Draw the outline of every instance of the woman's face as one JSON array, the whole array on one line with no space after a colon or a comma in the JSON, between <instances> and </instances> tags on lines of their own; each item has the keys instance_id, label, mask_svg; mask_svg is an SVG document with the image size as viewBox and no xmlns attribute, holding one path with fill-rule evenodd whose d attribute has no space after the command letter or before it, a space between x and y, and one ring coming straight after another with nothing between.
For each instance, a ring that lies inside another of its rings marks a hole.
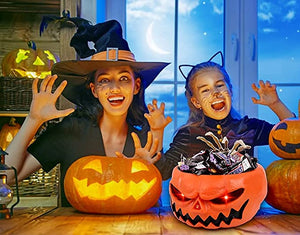
<instances>
[{"instance_id":1,"label":"woman's face","mask_svg":"<svg viewBox=\"0 0 300 235\"><path fill-rule=\"evenodd\" d=\"M219 120L226 118L230 112L232 100L231 99L231 92L226 82L225 82L223 74L217 70L211 70L207 71L201 71L195 74L192 83L192 91L193 95L191 101L195 107L202 110L204 114L209 117L214 119Z\"/></svg>"},{"instance_id":2,"label":"woman's face","mask_svg":"<svg viewBox=\"0 0 300 235\"><path fill-rule=\"evenodd\" d=\"M96 71L95 76L95 83L90 83L90 87L93 94L99 101L103 107L104 113L116 116L123 115L127 115L128 109L133 100L133 96L138 93L140 88L141 82L140 78L134 79L134 73L130 66L120 66L118 67L113 67L100 69Z\"/></svg>"}]
</instances>

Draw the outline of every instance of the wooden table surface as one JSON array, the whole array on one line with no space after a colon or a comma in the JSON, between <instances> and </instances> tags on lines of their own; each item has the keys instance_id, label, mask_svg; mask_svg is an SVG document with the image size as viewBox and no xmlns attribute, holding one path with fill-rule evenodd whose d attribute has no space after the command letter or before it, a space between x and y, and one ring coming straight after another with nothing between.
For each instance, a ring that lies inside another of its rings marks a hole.
<instances>
[{"instance_id":1,"label":"wooden table surface","mask_svg":"<svg viewBox=\"0 0 300 235\"><path fill-rule=\"evenodd\" d=\"M200 228L192 228L178 221L172 214L169 207L159 208L152 208L143 214L129 215L98 215L81 213L72 208L61 207L59 208L38 208L15 208L13 218L6 220L4 219L0 220L0 234L33 235L43 234L52 235L61 235L77 234L81 235L104 234L176 234L180 235L195 234L228 234L232 235L237 234L300 234L300 215L296 215L286 214L271 208L267 208L261 209L253 219L247 223L241 226L229 229L208 230Z\"/></svg>"}]
</instances>

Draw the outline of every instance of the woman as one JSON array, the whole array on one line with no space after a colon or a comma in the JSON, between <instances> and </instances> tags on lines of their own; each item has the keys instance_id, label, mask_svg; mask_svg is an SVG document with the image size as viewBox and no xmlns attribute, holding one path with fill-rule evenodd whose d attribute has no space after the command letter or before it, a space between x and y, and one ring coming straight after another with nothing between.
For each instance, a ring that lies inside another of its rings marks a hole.
<instances>
[{"instance_id":1,"label":"woman","mask_svg":"<svg viewBox=\"0 0 300 235\"><path fill-rule=\"evenodd\" d=\"M64 194L63 187L64 176L69 166L79 158L89 155L128 157L143 158L154 164L159 159L162 146L164 127L171 121L171 117L164 118L164 103L158 108L156 99L148 105L149 113L148 114L144 99L144 90L167 64L159 62L136 62L133 55L129 49L127 42L122 38L122 30L120 24L114 20L94 25L84 25L80 26L70 42L81 58L92 55L91 60L71 61L65 61L55 64L52 69L53 76L45 78L38 89L38 80L33 81L33 98L29 113L17 135L6 150L12 157L6 161L17 169L19 180L24 179L41 167L47 172L59 163L61 172L62 206L69 206ZM76 109L57 110L55 104L61 93L76 105ZM27 148L30 142L38 131L42 124L52 119L64 117L61 122L51 125ZM94 41L97 51L87 49L87 41ZM58 88L53 92L53 85Z\"/></svg>"}]
</instances>

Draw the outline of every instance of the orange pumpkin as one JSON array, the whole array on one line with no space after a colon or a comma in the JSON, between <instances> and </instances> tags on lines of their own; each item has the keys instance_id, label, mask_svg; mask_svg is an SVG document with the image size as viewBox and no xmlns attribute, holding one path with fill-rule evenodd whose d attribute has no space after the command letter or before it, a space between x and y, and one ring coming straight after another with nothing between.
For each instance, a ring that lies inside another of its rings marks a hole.
<instances>
[{"instance_id":1,"label":"orange pumpkin","mask_svg":"<svg viewBox=\"0 0 300 235\"><path fill-rule=\"evenodd\" d=\"M266 173L268 182L268 193L265 201L275 208L289 213L296 214L300 214L300 192L299 188L300 184L300 160L288 160L283 159L272 162L266 169Z\"/></svg>"},{"instance_id":2,"label":"orange pumpkin","mask_svg":"<svg viewBox=\"0 0 300 235\"><path fill-rule=\"evenodd\" d=\"M144 211L155 205L160 196L162 188L162 180L159 170L152 164L150 164L143 160L129 159L112 157L96 156L86 156L75 161L69 168L65 176L64 183L65 195L70 204L76 209L82 212L90 213L113 214L118 214L139 213Z\"/></svg>"},{"instance_id":3,"label":"orange pumpkin","mask_svg":"<svg viewBox=\"0 0 300 235\"><path fill-rule=\"evenodd\" d=\"M3 125L1 130L0 133L0 146L4 151L13 139L21 127L19 123L17 123L15 118L11 118L9 122Z\"/></svg>"},{"instance_id":4,"label":"orange pumpkin","mask_svg":"<svg viewBox=\"0 0 300 235\"><path fill-rule=\"evenodd\" d=\"M269 136L269 144L271 151L279 157L286 159L300 159L300 119L298 118L290 118L283 120L276 124L272 129ZM299 118L300 116L300 100L299 103L299 107L298 105L299 113Z\"/></svg>"},{"instance_id":5,"label":"orange pumpkin","mask_svg":"<svg viewBox=\"0 0 300 235\"><path fill-rule=\"evenodd\" d=\"M253 218L259 209L261 203L264 199L267 193L267 184L265 172L262 166L258 164L254 170L238 174L226 175L197 175L190 173L180 171L177 166L174 168L170 182L169 189L171 201L171 206L174 216L180 221L192 227L202 227L208 229L228 228L238 226L247 222Z\"/></svg>"},{"instance_id":6,"label":"orange pumpkin","mask_svg":"<svg viewBox=\"0 0 300 235\"><path fill-rule=\"evenodd\" d=\"M17 49L12 51L5 55L2 61L2 72L3 76L23 77L34 78L45 78L46 76L51 74L51 69L53 64L59 61L59 57L54 54L48 50L44 50L40 49L35 46L34 42L30 41L28 44L29 47L26 49Z\"/></svg>"}]
</instances>

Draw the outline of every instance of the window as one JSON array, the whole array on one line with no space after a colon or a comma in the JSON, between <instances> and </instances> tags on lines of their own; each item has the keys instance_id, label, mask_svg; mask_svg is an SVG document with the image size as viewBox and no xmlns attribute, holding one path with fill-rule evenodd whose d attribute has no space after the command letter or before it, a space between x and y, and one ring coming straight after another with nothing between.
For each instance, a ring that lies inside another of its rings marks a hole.
<instances>
[{"instance_id":1,"label":"window","mask_svg":"<svg viewBox=\"0 0 300 235\"><path fill-rule=\"evenodd\" d=\"M188 108L184 92L185 79L183 78L178 69L178 65L187 63L193 65L208 60L215 53L220 50L223 51L223 1L200 1L196 0L162 1L157 0L149 1L127 0L126 9L126 30L127 40L138 61L157 61L172 62L169 66L165 68L159 76L154 82L146 91L146 99L148 104L154 98L166 103L166 115L172 116L173 122L166 128L163 147L167 149L177 128L186 122L188 115Z\"/></svg>"},{"instance_id":2,"label":"window","mask_svg":"<svg viewBox=\"0 0 300 235\"><path fill-rule=\"evenodd\" d=\"M251 88L251 84L260 80L269 80L277 84L280 97L292 111L298 114L298 107L300 80L298 76L300 72L299 45L300 34L299 15L300 2L293 0L286 1L282 0L186 0L163 1L157 0L146 1L138 0L96 0L102 7L97 6L97 15L105 16L104 19L117 19L121 22L128 42L138 61L165 61L171 63L147 90L146 94L147 102L154 98L166 102L166 114L172 117L173 121L166 129L164 138L165 142L163 147L167 149L175 130L187 121L188 111L184 94L185 82L178 70L178 65L183 63L194 64L208 60L214 53L220 50L225 53L225 65L234 86L233 106L243 115L260 118L273 123L279 122L276 116L266 107L252 103L251 96L257 97L257 95ZM261 164L266 168L276 157L267 147L259 147L256 153ZM164 201L168 205L168 187L165 183L162 197Z\"/></svg>"},{"instance_id":3,"label":"window","mask_svg":"<svg viewBox=\"0 0 300 235\"><path fill-rule=\"evenodd\" d=\"M300 47L299 43L300 39L300 24L299 26L300 17L299 13L300 9L300 1L274 1L258 0L258 36L259 40L258 49L258 79L265 80L269 80L277 85L277 90L282 101L298 116L298 101L300 98L300 59L299 55L300 51ZM280 159L272 153L268 146L264 146L258 148L258 155L261 156L261 164L266 167L275 160ZM258 117L266 120L272 123L278 123L278 118L267 107L259 105L258 108Z\"/></svg>"}]
</instances>

